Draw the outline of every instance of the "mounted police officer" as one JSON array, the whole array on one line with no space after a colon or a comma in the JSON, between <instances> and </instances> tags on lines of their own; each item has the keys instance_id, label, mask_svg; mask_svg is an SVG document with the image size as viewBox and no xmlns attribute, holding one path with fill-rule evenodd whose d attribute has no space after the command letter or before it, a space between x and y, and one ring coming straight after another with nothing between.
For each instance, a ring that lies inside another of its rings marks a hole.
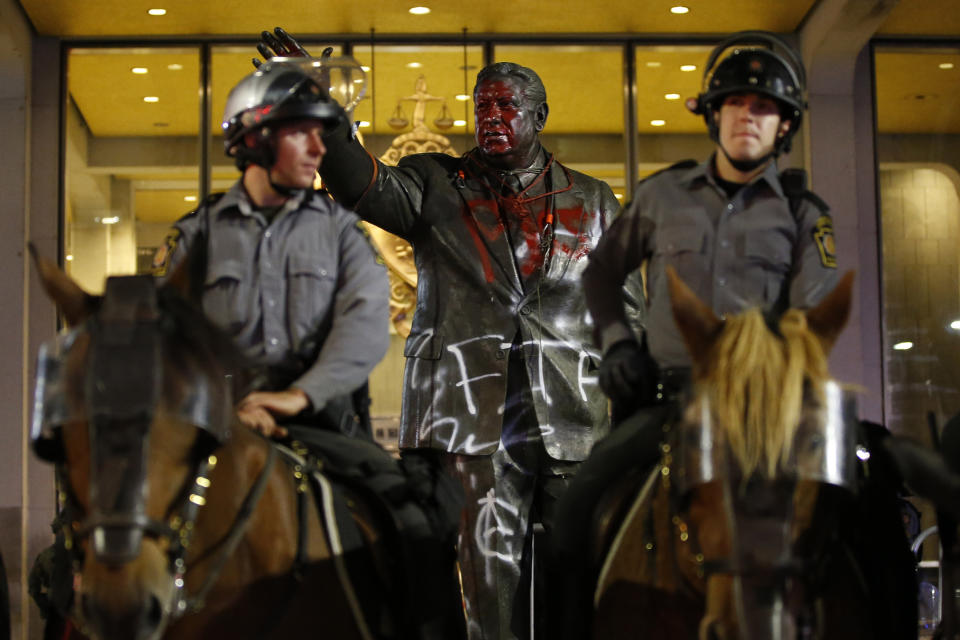
<instances>
[{"instance_id":1,"label":"mounted police officer","mask_svg":"<svg viewBox=\"0 0 960 640\"><path fill-rule=\"evenodd\" d=\"M207 315L225 330L255 365L255 389L238 404L237 414L243 423L267 435L283 436L287 430L278 423L290 421L371 437L361 418L368 374L384 355L388 344L388 283L384 267L379 265L356 216L313 187L314 178L326 152L322 136L339 121L342 109L330 98L322 76L307 65L291 62L268 63L240 81L228 96L223 121L225 150L244 174L227 193L215 195L176 223L153 261L155 273L163 277L190 252L198 251L202 304Z\"/></svg>"},{"instance_id":2,"label":"mounted police officer","mask_svg":"<svg viewBox=\"0 0 960 640\"><path fill-rule=\"evenodd\" d=\"M348 123L324 136L330 158L320 173L337 200L355 209L363 218L412 243L418 272L417 308L407 342L400 448L439 450L449 471L462 482L467 499L460 530L459 556L469 638L530 637L529 603L532 548L534 523L540 522L550 534L553 504L597 438L608 429L607 401L596 389L596 373L581 279L587 256L618 206L608 185L563 166L539 141L549 113L544 86L534 71L513 63L496 63L480 71L474 91L477 146L459 158L441 154L414 154L391 168L373 158L350 134ZM298 54L303 51L279 29L280 41L268 34L260 53Z\"/></svg>"},{"instance_id":3,"label":"mounted police officer","mask_svg":"<svg viewBox=\"0 0 960 640\"><path fill-rule=\"evenodd\" d=\"M558 507L558 520L565 528L557 542L557 562L580 563L579 570L568 571L567 590L576 590L575 580L590 581L578 552L584 545L588 516L602 492L631 469L651 469L658 457L663 424L674 414L677 399L689 380L690 359L672 314L664 268L672 265L694 292L720 315L757 307L776 313L791 307L808 308L816 303L838 283L831 216L824 202L804 188L803 173L792 169L779 175L775 159L789 149L805 111L803 65L796 53L778 37L764 32L742 32L729 37L712 52L704 73L702 94L687 103L692 112L702 115L717 149L705 162L683 161L637 184L633 200L602 237L584 274L585 291L604 355L600 370L600 385L613 402L616 430L595 448L573 487ZM638 339L631 330L620 291L625 279L646 264L647 315L644 332Z\"/></svg>"}]
</instances>

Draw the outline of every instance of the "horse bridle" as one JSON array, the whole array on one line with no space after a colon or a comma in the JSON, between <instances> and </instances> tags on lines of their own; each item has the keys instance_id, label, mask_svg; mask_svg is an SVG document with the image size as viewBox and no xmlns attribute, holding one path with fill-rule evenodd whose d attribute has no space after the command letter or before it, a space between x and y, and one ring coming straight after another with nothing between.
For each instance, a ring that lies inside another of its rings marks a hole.
<instances>
[{"instance_id":1,"label":"horse bridle","mask_svg":"<svg viewBox=\"0 0 960 640\"><path fill-rule=\"evenodd\" d=\"M171 614L175 617L200 606L239 541L256 504L263 493L277 454L272 446L262 470L251 487L226 537L217 544L212 564L202 587L190 598L184 588L185 560L199 510L205 503L211 474L217 463L215 451L228 437L233 409L229 383L219 392L207 381L197 379L179 408L180 417L201 431L192 455L193 468L161 521L147 516L145 502L148 435L162 392L162 318L157 288L151 276L109 277L98 312L84 323L90 338L89 362L83 388L83 411L71 406L64 393L65 363L78 331L74 331L41 349L31 438L39 456L56 463L61 491L62 527L66 548L72 551L75 573L82 560L79 543L88 537L97 560L112 566L123 565L137 557L144 535L167 541L169 569L175 580ZM60 427L70 419L87 419L90 445L90 511L86 515L66 478Z\"/></svg>"}]
</instances>

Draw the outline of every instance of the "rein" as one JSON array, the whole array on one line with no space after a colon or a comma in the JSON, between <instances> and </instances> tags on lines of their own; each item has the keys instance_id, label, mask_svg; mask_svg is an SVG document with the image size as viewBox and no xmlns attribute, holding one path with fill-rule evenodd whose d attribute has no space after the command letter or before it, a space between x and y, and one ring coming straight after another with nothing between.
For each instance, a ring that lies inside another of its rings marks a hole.
<instances>
[{"instance_id":1,"label":"rein","mask_svg":"<svg viewBox=\"0 0 960 640\"><path fill-rule=\"evenodd\" d=\"M232 555L243 536L255 510L266 489L269 476L273 469L277 456L277 447L270 445L268 449L267 458L259 474L244 499L225 538L210 549L218 549L211 570L201 586L191 598L186 595L183 576L190 569L185 566L184 557L188 544L180 544L183 552L173 561L177 572L175 579L177 590L176 604L174 608L174 618L179 617L188 612L196 612L204 606L206 597L220 575L228 558ZM209 550L198 558L203 560L209 554ZM215 457L211 455L210 459L215 465Z\"/></svg>"}]
</instances>

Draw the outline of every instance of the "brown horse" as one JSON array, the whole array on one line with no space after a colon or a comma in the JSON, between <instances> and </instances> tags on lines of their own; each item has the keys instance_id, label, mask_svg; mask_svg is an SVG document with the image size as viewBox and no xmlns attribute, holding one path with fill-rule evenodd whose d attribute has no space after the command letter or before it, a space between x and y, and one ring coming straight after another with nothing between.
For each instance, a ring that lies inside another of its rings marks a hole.
<instances>
[{"instance_id":1,"label":"brown horse","mask_svg":"<svg viewBox=\"0 0 960 640\"><path fill-rule=\"evenodd\" d=\"M839 533L856 510L858 424L851 394L829 379L826 356L849 315L852 272L815 308L805 312L789 309L776 323L755 310L720 320L672 271L668 270L674 315L693 360L691 392L678 420L667 428L659 466L643 485L609 510L627 515L606 541L608 551L595 588L593 636L597 638L697 638L701 640L904 637L901 630L878 630L872 617L869 579L843 548ZM906 613L912 608L909 600L898 604ZM593 549L605 544L594 539Z\"/></svg>"},{"instance_id":2,"label":"brown horse","mask_svg":"<svg viewBox=\"0 0 960 640\"><path fill-rule=\"evenodd\" d=\"M64 498L65 536L73 557L75 594L72 616L84 633L104 640L321 637L343 639L455 637L460 611L444 612L432 621L416 620L396 606L411 583L396 583L400 560L388 548L382 515L357 493L339 491L320 473L310 473L303 451L288 453L235 421L232 400L239 361L230 342L180 295L181 277L158 289L150 277L110 278L103 298L90 296L48 261L36 259L43 284L73 329L41 355L34 431L37 453L56 461ZM452 548L438 583L456 587Z\"/></svg>"}]
</instances>

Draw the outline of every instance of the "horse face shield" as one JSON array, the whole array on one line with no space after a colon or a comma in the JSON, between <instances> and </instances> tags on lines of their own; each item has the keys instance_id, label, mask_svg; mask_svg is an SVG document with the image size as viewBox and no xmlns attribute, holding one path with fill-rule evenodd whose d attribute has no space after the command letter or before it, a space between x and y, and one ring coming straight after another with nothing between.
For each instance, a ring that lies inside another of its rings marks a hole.
<instances>
[{"instance_id":1,"label":"horse face shield","mask_svg":"<svg viewBox=\"0 0 960 640\"><path fill-rule=\"evenodd\" d=\"M162 334L157 292L153 279L146 276L110 277L98 314L85 324L90 337L82 393L68 394L67 364L76 344L80 328L57 337L40 350L31 437L35 451L44 459L61 462L63 455L59 432L68 422L83 421L89 424L90 460L89 512L80 527L80 535L90 535L93 550L99 561L116 566L137 557L144 532L167 534L170 527L150 519L146 514L147 468L149 433L162 392ZM228 389L216 389L202 376L195 376L190 389L172 410L180 419L205 431L213 443L222 441L229 434L215 431L211 426L225 424L224 416L233 406Z\"/></svg>"},{"instance_id":2,"label":"horse face shield","mask_svg":"<svg viewBox=\"0 0 960 640\"><path fill-rule=\"evenodd\" d=\"M822 540L809 532L816 528L814 506L825 486L838 487L841 495L855 491L857 475L856 445L858 424L855 394L844 390L834 381L827 381L822 394L823 402L806 402L787 456L781 459L773 478L759 470L748 476L742 472L724 429L715 423L706 396L690 406L684 420L672 430L669 452L674 463L669 475L675 494L688 508L685 517L689 518L691 543L698 547L704 575L727 575L733 579L740 638L767 638L770 629L778 629L783 637L797 637L798 612L803 606L802 568L817 557Z\"/></svg>"},{"instance_id":3,"label":"horse face shield","mask_svg":"<svg viewBox=\"0 0 960 640\"><path fill-rule=\"evenodd\" d=\"M824 390L825 406L807 408L802 416L790 448L790 456L779 465L778 478L819 482L837 486L851 491L855 490L857 477L856 448L858 425L856 397L852 391L842 389L836 381L828 381ZM714 424L708 401L704 397L695 406L695 413L689 412L676 428L672 438L673 458L679 462L673 476L681 495L703 484L729 478L733 475L731 455L723 430Z\"/></svg>"}]
</instances>

